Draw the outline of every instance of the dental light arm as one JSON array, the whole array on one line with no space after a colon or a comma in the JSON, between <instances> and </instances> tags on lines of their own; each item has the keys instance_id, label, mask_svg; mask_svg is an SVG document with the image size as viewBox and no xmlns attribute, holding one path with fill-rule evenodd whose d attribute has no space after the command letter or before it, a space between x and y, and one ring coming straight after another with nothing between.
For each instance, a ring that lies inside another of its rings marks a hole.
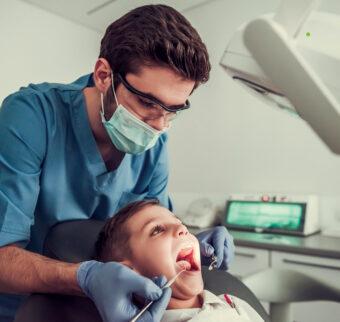
<instances>
[{"instance_id":1,"label":"dental light arm","mask_svg":"<svg viewBox=\"0 0 340 322\"><path fill-rule=\"evenodd\" d=\"M307 0L296 1L284 0L275 16L268 15L255 19L239 30L229 45L222 58L221 64L234 79L240 81L262 98L273 105L297 114L308 123L315 132L334 153L340 154L340 89L339 85L340 65L340 48L335 39L340 37L340 16L314 11L319 1ZM311 31L311 37L306 36L307 31Z\"/></svg>"}]
</instances>

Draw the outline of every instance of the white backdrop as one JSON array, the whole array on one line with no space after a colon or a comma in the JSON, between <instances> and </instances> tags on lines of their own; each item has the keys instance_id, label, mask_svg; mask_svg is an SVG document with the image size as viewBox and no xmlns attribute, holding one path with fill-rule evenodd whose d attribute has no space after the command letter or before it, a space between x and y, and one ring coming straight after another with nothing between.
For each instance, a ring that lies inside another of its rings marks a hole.
<instances>
[{"instance_id":1,"label":"white backdrop","mask_svg":"<svg viewBox=\"0 0 340 322\"><path fill-rule=\"evenodd\" d=\"M0 103L9 94L30 83L35 83L47 81L52 82L71 82L83 74L91 72L94 66L99 50L101 35L91 30L31 5L17 0L0 0L0 69L1 73L0 88Z\"/></svg>"}]
</instances>

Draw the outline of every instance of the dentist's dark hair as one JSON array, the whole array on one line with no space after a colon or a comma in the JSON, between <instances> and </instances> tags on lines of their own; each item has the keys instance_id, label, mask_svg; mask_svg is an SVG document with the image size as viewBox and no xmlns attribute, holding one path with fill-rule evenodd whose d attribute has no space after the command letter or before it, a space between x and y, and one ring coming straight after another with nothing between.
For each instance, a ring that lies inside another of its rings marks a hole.
<instances>
[{"instance_id":1,"label":"dentist's dark hair","mask_svg":"<svg viewBox=\"0 0 340 322\"><path fill-rule=\"evenodd\" d=\"M136 201L127 205L121 209L112 217L107 220L99 235L95 245L95 254L94 259L104 262L115 261L122 261L131 255L131 251L129 244L130 235L127 227L126 226L126 221L138 212L146 207L154 205L159 205L159 201L156 199L150 199L148 200Z\"/></svg>"},{"instance_id":2,"label":"dentist's dark hair","mask_svg":"<svg viewBox=\"0 0 340 322\"><path fill-rule=\"evenodd\" d=\"M204 83L208 80L211 67L207 50L198 33L184 16L176 10L166 5L145 5L132 10L108 26L104 36L101 41L100 58L105 58L109 63L114 73L119 73L124 76L129 72L138 73L139 66L159 66L168 67L185 79L195 81L195 89L199 84Z\"/></svg>"}]
</instances>

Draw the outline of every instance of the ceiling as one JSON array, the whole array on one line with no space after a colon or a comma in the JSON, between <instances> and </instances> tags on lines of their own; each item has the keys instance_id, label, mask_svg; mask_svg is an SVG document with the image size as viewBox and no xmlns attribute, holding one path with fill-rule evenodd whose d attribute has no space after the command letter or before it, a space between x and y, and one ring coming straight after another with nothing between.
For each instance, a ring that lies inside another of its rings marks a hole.
<instances>
[{"instance_id":1,"label":"ceiling","mask_svg":"<svg viewBox=\"0 0 340 322\"><path fill-rule=\"evenodd\" d=\"M151 0L147 1L143 0L57 0L21 0L34 5L80 24L88 27L101 33L103 33L109 24L130 10L136 7L147 4L165 4L175 8L182 13L186 11L215 0Z\"/></svg>"}]
</instances>

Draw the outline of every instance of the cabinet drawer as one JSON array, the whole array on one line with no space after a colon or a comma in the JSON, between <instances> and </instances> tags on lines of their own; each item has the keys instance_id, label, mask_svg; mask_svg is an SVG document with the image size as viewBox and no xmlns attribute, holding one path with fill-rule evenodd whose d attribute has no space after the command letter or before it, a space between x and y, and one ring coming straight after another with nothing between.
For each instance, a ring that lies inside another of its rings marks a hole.
<instances>
[{"instance_id":1,"label":"cabinet drawer","mask_svg":"<svg viewBox=\"0 0 340 322\"><path fill-rule=\"evenodd\" d=\"M282 252L272 252L272 268L290 269L298 271L306 274L312 277L314 277L327 283L335 284L340 287L340 259L335 259L319 257L303 255L286 253Z\"/></svg>"},{"instance_id":2,"label":"cabinet drawer","mask_svg":"<svg viewBox=\"0 0 340 322\"><path fill-rule=\"evenodd\" d=\"M269 267L269 251L265 250L245 247L236 247L234 260L231 265L230 269L230 273L241 278L261 270L265 269Z\"/></svg>"}]
</instances>

